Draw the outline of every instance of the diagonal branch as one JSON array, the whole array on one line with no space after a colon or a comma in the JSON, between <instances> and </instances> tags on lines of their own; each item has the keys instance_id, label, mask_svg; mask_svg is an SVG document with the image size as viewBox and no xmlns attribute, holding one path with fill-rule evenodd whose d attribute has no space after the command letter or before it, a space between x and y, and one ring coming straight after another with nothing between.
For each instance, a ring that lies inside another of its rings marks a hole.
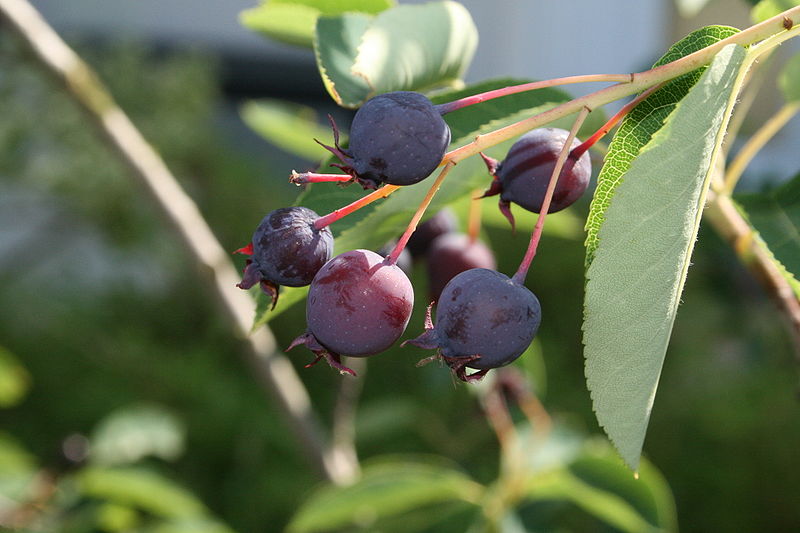
<instances>
[{"instance_id":1,"label":"diagonal branch","mask_svg":"<svg viewBox=\"0 0 800 533\"><path fill-rule=\"evenodd\" d=\"M27 0L0 0L0 17L27 42L44 68L64 83L69 94L92 118L102 137L130 170L131 174L150 195L175 230L204 275L208 277L235 334L243 343L243 352L261 386L270 391L315 468L327 479L334 482L344 482L354 476L358 466L345 454L337 454L329 447L306 390L290 363L284 356L276 352L275 339L266 326L248 335L256 304L249 295L235 287L240 278L229 257L216 238L195 204L181 187L158 154L145 140L93 72L56 33Z\"/></svg>"}]
</instances>

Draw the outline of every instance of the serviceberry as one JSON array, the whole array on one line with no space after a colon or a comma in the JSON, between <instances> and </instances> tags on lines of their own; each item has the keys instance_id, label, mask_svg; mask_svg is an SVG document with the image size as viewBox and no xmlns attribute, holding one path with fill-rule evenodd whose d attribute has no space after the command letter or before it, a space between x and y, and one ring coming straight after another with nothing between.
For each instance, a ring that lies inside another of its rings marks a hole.
<instances>
[{"instance_id":1,"label":"serviceberry","mask_svg":"<svg viewBox=\"0 0 800 533\"><path fill-rule=\"evenodd\" d=\"M242 281L237 286L243 289L248 289L258 283L265 294L271 297L274 308L278 296L278 289L280 285L295 287L308 285L323 265L331 258L333 249L333 235L328 227L317 229L313 224L319 217L313 210L303 207L289 207L274 210L267 214L262 220L254 233L250 244L236 251L250 256L245 267Z\"/></svg>"},{"instance_id":2,"label":"serviceberry","mask_svg":"<svg viewBox=\"0 0 800 533\"><path fill-rule=\"evenodd\" d=\"M569 134L566 130L555 128L539 128L531 131L521 137L510 149L504 161L500 162L483 155L488 168L494 179L484 196L500 195L499 208L514 226L514 220L510 210L510 202L515 203L529 211L540 213L546 191L556 162ZM548 212L557 212L571 205L584 193L588 185L592 172L589 154L585 152L576 159L570 155L565 162L557 183ZM571 146L572 150L581 144L576 137Z\"/></svg>"},{"instance_id":3,"label":"serviceberry","mask_svg":"<svg viewBox=\"0 0 800 533\"><path fill-rule=\"evenodd\" d=\"M376 188L382 184L411 185L428 177L439 165L450 142L451 135L449 127L430 100L420 93L404 91L398 91L379 95L367 101L356 113L350 128L349 147L345 150L338 146L338 133L334 124L335 147L324 146L340 159L343 164L338 166L366 188Z\"/></svg>"},{"instance_id":4,"label":"serviceberry","mask_svg":"<svg viewBox=\"0 0 800 533\"><path fill-rule=\"evenodd\" d=\"M541 321L541 310L539 300L525 286L493 270L477 268L463 272L452 279L444 289L437 305L436 326L432 323L430 306L426 318L425 331L420 337L406 342L423 348L438 350L438 354L422 362L439 357L451 368L458 378L464 381L473 381L485 375L488 370L509 364L521 355L529 346L537 331ZM467 375L466 368L478 369L476 373Z\"/></svg>"},{"instance_id":5,"label":"serviceberry","mask_svg":"<svg viewBox=\"0 0 800 533\"><path fill-rule=\"evenodd\" d=\"M414 257L421 257L425 255L434 239L444 234L456 231L458 227L458 223L455 215L452 210L448 208L444 208L426 221L418 226L411 236L407 243L407 248Z\"/></svg>"},{"instance_id":6,"label":"serviceberry","mask_svg":"<svg viewBox=\"0 0 800 533\"><path fill-rule=\"evenodd\" d=\"M438 300L444 288L451 279L461 272L474 268L494 269L496 265L494 254L484 243L477 239L473 240L468 235L453 232L444 234L434 239L430 246L427 256L427 268L429 284L429 293L432 300Z\"/></svg>"},{"instance_id":7,"label":"serviceberry","mask_svg":"<svg viewBox=\"0 0 800 533\"><path fill-rule=\"evenodd\" d=\"M311 284L307 300L306 315L308 327L307 332L294 340L289 349L304 343L317 356L313 364L323 358L333 367L341 372L355 375L353 371L342 364L340 356L364 357L384 351L396 341L406 328L411 314L413 303L413 290L409 279L398 266L389 263L376 253L368 250L353 250L337 256L320 269Z\"/></svg>"}]
</instances>

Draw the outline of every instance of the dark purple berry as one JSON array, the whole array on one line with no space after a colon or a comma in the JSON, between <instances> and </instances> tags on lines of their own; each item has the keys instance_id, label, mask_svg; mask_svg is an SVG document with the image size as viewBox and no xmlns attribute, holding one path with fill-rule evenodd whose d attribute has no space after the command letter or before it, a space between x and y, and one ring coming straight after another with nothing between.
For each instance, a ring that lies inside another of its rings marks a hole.
<instances>
[{"instance_id":1,"label":"dark purple berry","mask_svg":"<svg viewBox=\"0 0 800 533\"><path fill-rule=\"evenodd\" d=\"M419 226L412 234L407 243L407 248L413 256L418 257L424 256L433 240L443 234L453 232L458 229L458 223L455 214L449 208L444 208Z\"/></svg>"},{"instance_id":2,"label":"dark purple berry","mask_svg":"<svg viewBox=\"0 0 800 533\"><path fill-rule=\"evenodd\" d=\"M447 233L438 237L431 243L427 257L427 265L429 284L429 293L433 301L438 300L446 284L458 274L467 270L475 268L493 269L497 267L493 253L484 243L479 240L472 241L469 236L461 233Z\"/></svg>"},{"instance_id":3,"label":"dark purple berry","mask_svg":"<svg viewBox=\"0 0 800 533\"><path fill-rule=\"evenodd\" d=\"M343 161L341 167L366 188L376 188L382 184L411 185L428 177L439 165L450 142L451 135L449 127L428 98L416 92L398 91L379 95L367 101L357 112L351 125L349 147L345 150L337 146L327 148ZM334 128L335 140L339 136Z\"/></svg>"},{"instance_id":4,"label":"dark purple berry","mask_svg":"<svg viewBox=\"0 0 800 533\"><path fill-rule=\"evenodd\" d=\"M315 362L324 357L339 372L354 373L341 364L340 356L364 357L382 352L391 346L405 330L411 314L413 303L413 289L408 278L398 266L386 263L383 257L374 252L366 250L354 250L342 254L329 261L317 274L311 284L308 296L306 312L308 328L306 333L295 339L290 348L303 343L317 355Z\"/></svg>"},{"instance_id":5,"label":"dark purple berry","mask_svg":"<svg viewBox=\"0 0 800 533\"><path fill-rule=\"evenodd\" d=\"M274 308L278 295L278 286L282 285L296 287L308 285L323 265L331 258L333 249L333 236L328 226L318 230L313 223L320 217L313 211L303 206L276 209L265 216L257 228L249 245L236 251L249 255L242 281L237 286L243 289L248 289L258 283L266 294L272 298Z\"/></svg>"},{"instance_id":6,"label":"dark purple berry","mask_svg":"<svg viewBox=\"0 0 800 533\"><path fill-rule=\"evenodd\" d=\"M426 331L418 338L407 342L424 348L439 349L438 357L445 361L460 379L468 381L480 378L490 369L505 366L520 356L529 346L537 331L541 320L541 309L538 299L527 288L504 275L493 270L479 268L466 271L453 278L444 289L437 305L437 322L435 328L430 320L430 309L426 321ZM478 369L480 371L467 376L466 368Z\"/></svg>"},{"instance_id":7,"label":"dark purple berry","mask_svg":"<svg viewBox=\"0 0 800 533\"><path fill-rule=\"evenodd\" d=\"M529 211L540 213L546 191L557 159L569 134L566 130L555 128L540 128L523 135L510 149L504 161L500 163L484 156L490 171L494 177L493 183L484 196L500 194L500 209L513 224L513 217L510 211L510 202L515 203ZM567 157L556 185L548 212L557 212L573 204L586 191L592 172L589 154L585 151L577 160L571 156ZM572 143L571 150L581 145L577 137Z\"/></svg>"}]
</instances>

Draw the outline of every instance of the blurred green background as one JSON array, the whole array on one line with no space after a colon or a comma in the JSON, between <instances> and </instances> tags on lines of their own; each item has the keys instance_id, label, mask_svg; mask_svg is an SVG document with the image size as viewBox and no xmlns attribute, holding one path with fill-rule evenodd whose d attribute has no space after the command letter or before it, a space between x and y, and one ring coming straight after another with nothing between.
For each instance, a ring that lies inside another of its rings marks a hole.
<instances>
[{"instance_id":1,"label":"blurred green background","mask_svg":"<svg viewBox=\"0 0 800 533\"><path fill-rule=\"evenodd\" d=\"M22 44L4 33L0 40L0 408L0 523L37 531L280 531L319 482L279 413L253 379L211 293L168 226L94 134L86 118L51 79L42 74ZM791 531L800 526L800 430L796 364L785 325L761 289L714 233L702 230L666 361L645 446L645 455L662 472L674 495L679 523L683 531ZM78 41L77 47L190 192L226 250L241 247L265 212L292 203L298 190L284 182L290 168L314 165L260 142L224 113L220 59L202 52L165 52L132 41L101 46ZM499 448L475 395L435 364L416 369L422 350L396 348L371 360L358 413L357 448L362 460L394 454L437 456L485 484L497 477ZM584 381L580 331L583 279L582 219L589 205L585 201L546 234L530 285L543 303L546 319L526 367L547 410L559 426L580 437L599 434ZM563 502L520 511L519 520L529 531L616 531L578 506ZM320 412L329 423L340 377L322 365L304 370L311 355L298 350L290 355ZM528 240L490 222L485 229L503 272L514 271ZM303 306L297 306L270 324L283 347L304 328ZM417 264L413 279L419 296L425 294L423 266ZM403 339L422 330L421 306ZM463 532L467 528L456 517L447 527ZM446 527L429 522L429 531L444 531Z\"/></svg>"}]
</instances>

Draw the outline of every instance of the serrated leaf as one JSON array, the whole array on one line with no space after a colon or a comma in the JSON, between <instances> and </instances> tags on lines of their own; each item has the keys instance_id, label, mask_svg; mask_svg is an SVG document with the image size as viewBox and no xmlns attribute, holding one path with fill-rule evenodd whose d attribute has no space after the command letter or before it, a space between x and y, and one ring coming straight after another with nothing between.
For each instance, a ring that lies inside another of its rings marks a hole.
<instances>
[{"instance_id":1,"label":"serrated leaf","mask_svg":"<svg viewBox=\"0 0 800 533\"><path fill-rule=\"evenodd\" d=\"M751 18L754 23L758 23L775 16L784 11L800 5L800 1L796 0L760 0L751 10Z\"/></svg>"},{"instance_id":2,"label":"serrated leaf","mask_svg":"<svg viewBox=\"0 0 800 533\"><path fill-rule=\"evenodd\" d=\"M0 347L0 407L10 407L15 405L23 399L27 392L30 386L30 375L15 356L4 348Z\"/></svg>"},{"instance_id":3,"label":"serrated leaf","mask_svg":"<svg viewBox=\"0 0 800 533\"><path fill-rule=\"evenodd\" d=\"M777 260L791 273L796 277L800 272L800 174L787 183L767 193L755 194L742 194L736 195L735 200L741 207L751 225L757 230Z\"/></svg>"},{"instance_id":4,"label":"serrated leaf","mask_svg":"<svg viewBox=\"0 0 800 533\"><path fill-rule=\"evenodd\" d=\"M240 20L242 24L250 29L261 33L270 38L293 45L312 47L316 21L322 15L332 16L347 12L359 12L371 14L376 14L395 5L393 0L269 0L259 6L243 11L240 15Z\"/></svg>"},{"instance_id":5,"label":"serrated leaf","mask_svg":"<svg viewBox=\"0 0 800 533\"><path fill-rule=\"evenodd\" d=\"M644 100L630 112L622 122L611 143L602 168L597 179L597 186L586 222L586 263L587 267L592 263L599 239L598 233L605 219L605 214L611 200L624 175L641 150L662 126L666 118L680 101L695 84L707 67L703 67L673 80ZM693 32L683 39L671 46L665 55L655 63L654 67L668 63L715 43L738 32L735 28L723 26L708 26Z\"/></svg>"},{"instance_id":6,"label":"serrated leaf","mask_svg":"<svg viewBox=\"0 0 800 533\"><path fill-rule=\"evenodd\" d=\"M628 465L637 467L661 370L696 236L709 179L710 166L724 134L721 130L732 108L732 93L745 53L741 47L730 45L720 52L695 86L681 101L631 165L608 208L594 259L587 272L584 330L586 377L598 420Z\"/></svg>"},{"instance_id":7,"label":"serrated leaf","mask_svg":"<svg viewBox=\"0 0 800 533\"><path fill-rule=\"evenodd\" d=\"M333 531L349 525L357 524L366 526L382 518L395 516L429 505L441 505L448 502L476 503L484 490L482 486L460 472L446 466L430 463L393 461L365 466L361 479L354 484L346 487L326 486L314 493L300 508L288 526L288 531L292 533L321 532Z\"/></svg>"},{"instance_id":8,"label":"serrated leaf","mask_svg":"<svg viewBox=\"0 0 800 533\"><path fill-rule=\"evenodd\" d=\"M783 94L786 101L790 103L800 103L800 53L793 56L786 64L781 71L778 78L778 84Z\"/></svg>"},{"instance_id":9,"label":"serrated leaf","mask_svg":"<svg viewBox=\"0 0 800 533\"><path fill-rule=\"evenodd\" d=\"M325 127L317 123L315 111L310 107L280 100L264 100L246 102L240 109L240 114L244 122L254 131L267 141L292 154L314 161L319 161L328 157L329 152L313 139L325 139L331 135L330 127Z\"/></svg>"},{"instance_id":10,"label":"serrated leaf","mask_svg":"<svg viewBox=\"0 0 800 533\"><path fill-rule=\"evenodd\" d=\"M403 5L384 11L375 17L359 14L346 14L336 17L320 17L317 22L314 45L318 66L327 90L339 105L355 108L374 95L395 90L416 90L447 85L461 79L473 56L477 45L477 30L468 11L460 4L449 0L418 5Z\"/></svg>"}]
</instances>

